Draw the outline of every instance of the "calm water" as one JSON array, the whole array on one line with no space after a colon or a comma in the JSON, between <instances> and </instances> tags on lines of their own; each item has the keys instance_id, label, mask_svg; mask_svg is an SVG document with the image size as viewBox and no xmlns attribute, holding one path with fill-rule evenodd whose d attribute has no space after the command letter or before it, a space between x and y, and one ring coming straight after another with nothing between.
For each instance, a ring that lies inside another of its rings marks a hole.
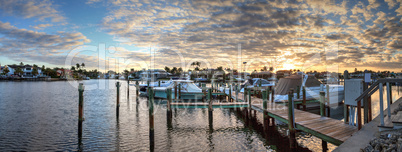
<instances>
[{"instance_id":1,"label":"calm water","mask_svg":"<svg viewBox=\"0 0 402 152\"><path fill-rule=\"evenodd\" d=\"M147 103L146 98L140 98L136 103L134 87L130 87L130 100L127 100L127 83L123 81L121 89L120 116L117 120L115 111L116 103L116 93L115 80L92 80L83 82L87 87L84 93L84 118L82 140L78 138L77 124L78 116L78 90L67 82L0 82L0 151L58 151L62 150L69 151L83 150L88 151L149 151L149 127ZM265 139L261 130L262 114L257 113L257 124L247 127L237 112L232 109L214 109L213 131L209 129L207 109L176 109L173 114L172 126L167 126L165 105L156 100L155 107L155 151L220 151L251 150L288 151L288 142L286 126L278 125L273 131L269 138ZM321 151L321 140L306 133L297 133L297 140L300 146L299 151ZM88 88L90 84L100 86L101 90ZM329 144L329 149L332 150L337 147Z\"/></svg>"}]
</instances>

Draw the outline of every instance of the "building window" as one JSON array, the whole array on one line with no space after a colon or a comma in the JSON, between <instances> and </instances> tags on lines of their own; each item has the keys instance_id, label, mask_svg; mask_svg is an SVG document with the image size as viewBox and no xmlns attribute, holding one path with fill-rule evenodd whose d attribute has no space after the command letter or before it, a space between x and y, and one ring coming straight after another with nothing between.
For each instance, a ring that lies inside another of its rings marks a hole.
<instances>
[{"instance_id":1,"label":"building window","mask_svg":"<svg viewBox=\"0 0 402 152\"><path fill-rule=\"evenodd\" d=\"M26 68L26 70L31 70L31 68Z\"/></svg>"}]
</instances>

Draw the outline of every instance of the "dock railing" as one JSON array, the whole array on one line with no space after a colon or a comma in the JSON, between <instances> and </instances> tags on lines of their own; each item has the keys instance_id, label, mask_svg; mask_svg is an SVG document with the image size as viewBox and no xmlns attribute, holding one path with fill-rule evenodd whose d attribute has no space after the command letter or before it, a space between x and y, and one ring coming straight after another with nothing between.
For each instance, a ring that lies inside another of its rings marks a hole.
<instances>
[{"instance_id":1,"label":"dock railing","mask_svg":"<svg viewBox=\"0 0 402 152\"><path fill-rule=\"evenodd\" d=\"M392 93L391 84L389 83L394 83L396 82L401 83L402 79L380 79L374 83L367 89L355 100L357 103L357 110L358 120L357 118L358 129L360 130L362 126L361 111L361 101L366 97L371 97L378 89L379 91L379 95L380 101L379 99L380 108L380 112L381 126L385 126L384 119L384 114L383 95L383 86L385 82L387 89L387 108L388 106L387 115L389 117L391 117L391 112L390 108L389 108L392 103ZM364 103L365 107L365 109L364 107L365 113L370 113L371 116L371 112L367 112L372 110L366 107L369 107L367 103ZM367 120L370 121L372 120Z\"/></svg>"}]
</instances>

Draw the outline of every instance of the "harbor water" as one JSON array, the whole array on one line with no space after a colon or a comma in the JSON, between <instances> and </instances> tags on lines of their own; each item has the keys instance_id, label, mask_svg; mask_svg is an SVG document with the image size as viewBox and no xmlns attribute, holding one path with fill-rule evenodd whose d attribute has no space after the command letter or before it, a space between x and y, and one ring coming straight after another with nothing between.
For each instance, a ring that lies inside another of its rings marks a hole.
<instances>
[{"instance_id":1,"label":"harbor water","mask_svg":"<svg viewBox=\"0 0 402 152\"><path fill-rule=\"evenodd\" d=\"M272 136L265 138L261 129L262 121L262 114L257 112L255 125L247 125L235 109L213 109L213 124L212 131L208 124L208 109L173 109L172 125L167 124L165 101L155 100L155 144L154 149L150 149L149 136L148 100L144 97L140 97L136 101L135 87L130 86L130 96L127 100L127 81L121 81L122 85L120 89L120 113L117 119L116 114L116 80L88 80L83 82L86 87L84 94L84 118L82 134L82 138L78 138L78 89L67 81L47 82L0 82L0 151L121 151L212 151L242 151L246 150L255 151L259 150L266 151L288 151L289 145L287 136L287 126L279 123L273 131ZM301 132L297 133L298 151L321 151L321 140L309 134ZM375 106L377 97L373 96L373 114L377 114ZM393 87L394 91L393 96L396 100L399 96L397 87ZM337 147L328 143L329 151Z\"/></svg>"}]
</instances>

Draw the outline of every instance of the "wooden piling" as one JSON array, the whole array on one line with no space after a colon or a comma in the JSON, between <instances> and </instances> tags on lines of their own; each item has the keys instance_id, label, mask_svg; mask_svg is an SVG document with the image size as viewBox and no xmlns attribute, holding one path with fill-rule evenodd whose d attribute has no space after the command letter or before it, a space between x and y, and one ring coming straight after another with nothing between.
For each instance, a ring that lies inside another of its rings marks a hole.
<instances>
[{"instance_id":1,"label":"wooden piling","mask_svg":"<svg viewBox=\"0 0 402 152\"><path fill-rule=\"evenodd\" d=\"M390 83L389 86L390 102L391 105L393 103L392 92L392 83Z\"/></svg>"},{"instance_id":2,"label":"wooden piling","mask_svg":"<svg viewBox=\"0 0 402 152\"><path fill-rule=\"evenodd\" d=\"M368 113L369 110L367 109L369 108L368 103L368 96L364 96L363 100L364 110L364 123L368 123L369 122L368 115L369 111ZM365 81L363 84L363 91L366 91L368 89L368 85Z\"/></svg>"},{"instance_id":3,"label":"wooden piling","mask_svg":"<svg viewBox=\"0 0 402 152\"><path fill-rule=\"evenodd\" d=\"M179 83L178 86L178 90L179 96L178 94L178 99L181 99L181 83Z\"/></svg>"},{"instance_id":4,"label":"wooden piling","mask_svg":"<svg viewBox=\"0 0 402 152\"><path fill-rule=\"evenodd\" d=\"M325 116L325 93L324 91L320 91L320 114L321 116ZM323 140L322 141L322 145L323 151L326 151L327 149L327 142Z\"/></svg>"},{"instance_id":5,"label":"wooden piling","mask_svg":"<svg viewBox=\"0 0 402 152\"><path fill-rule=\"evenodd\" d=\"M208 112L209 124L212 125L213 121L213 115L212 100L212 89L210 89L212 88L208 89Z\"/></svg>"},{"instance_id":6,"label":"wooden piling","mask_svg":"<svg viewBox=\"0 0 402 152\"><path fill-rule=\"evenodd\" d=\"M129 86L130 81L129 83L129 78L127 76L127 102L129 99L129 88L130 84Z\"/></svg>"},{"instance_id":7,"label":"wooden piling","mask_svg":"<svg viewBox=\"0 0 402 152\"><path fill-rule=\"evenodd\" d=\"M249 107L251 110L251 89L247 89L248 91L248 97Z\"/></svg>"},{"instance_id":8,"label":"wooden piling","mask_svg":"<svg viewBox=\"0 0 402 152\"><path fill-rule=\"evenodd\" d=\"M232 85L229 85L229 94L228 99L229 97L229 102L232 102Z\"/></svg>"},{"instance_id":9,"label":"wooden piling","mask_svg":"<svg viewBox=\"0 0 402 152\"><path fill-rule=\"evenodd\" d=\"M154 92L152 87L148 87L149 98L148 100L149 104L148 102L149 114L149 132L150 144L151 150L153 146L154 148Z\"/></svg>"},{"instance_id":10,"label":"wooden piling","mask_svg":"<svg viewBox=\"0 0 402 152\"><path fill-rule=\"evenodd\" d=\"M171 104L172 102L172 88L168 88L166 91L167 95L167 119L168 121L171 120L172 116Z\"/></svg>"},{"instance_id":11,"label":"wooden piling","mask_svg":"<svg viewBox=\"0 0 402 152\"><path fill-rule=\"evenodd\" d=\"M300 99L300 86L297 86L296 90L297 92L297 99Z\"/></svg>"},{"instance_id":12,"label":"wooden piling","mask_svg":"<svg viewBox=\"0 0 402 152\"><path fill-rule=\"evenodd\" d=\"M177 92L178 94L177 89L177 83L175 81L174 88L174 97L175 95L174 99L177 99L177 94L178 96Z\"/></svg>"},{"instance_id":13,"label":"wooden piling","mask_svg":"<svg viewBox=\"0 0 402 152\"><path fill-rule=\"evenodd\" d=\"M162 86L161 85L161 81L158 81L158 87Z\"/></svg>"},{"instance_id":14,"label":"wooden piling","mask_svg":"<svg viewBox=\"0 0 402 152\"><path fill-rule=\"evenodd\" d=\"M358 129L359 131L362 127L362 123L361 112L361 100L357 102L357 121Z\"/></svg>"},{"instance_id":15,"label":"wooden piling","mask_svg":"<svg viewBox=\"0 0 402 152\"><path fill-rule=\"evenodd\" d=\"M296 149L297 144L295 136L294 119L294 109L293 96L293 92L291 91L289 91L288 96L288 121L289 137L290 149L292 150Z\"/></svg>"},{"instance_id":16,"label":"wooden piling","mask_svg":"<svg viewBox=\"0 0 402 152\"><path fill-rule=\"evenodd\" d=\"M84 83L80 83L78 88L79 94L79 111L78 109L79 113L79 120L78 118L79 122L80 122L84 121L83 114L83 107L84 109L83 103L84 105L83 101L84 103L83 98L83 94L85 87L83 84Z\"/></svg>"},{"instance_id":17,"label":"wooden piling","mask_svg":"<svg viewBox=\"0 0 402 152\"><path fill-rule=\"evenodd\" d=\"M325 106L327 111L326 112L326 116L329 117L330 117L330 96L329 89L330 89L329 85L326 85L326 95L327 93L326 100L326 105Z\"/></svg>"},{"instance_id":18,"label":"wooden piling","mask_svg":"<svg viewBox=\"0 0 402 152\"><path fill-rule=\"evenodd\" d=\"M274 100L274 95L275 89L276 88L272 87L271 97L271 101L273 104Z\"/></svg>"},{"instance_id":19,"label":"wooden piling","mask_svg":"<svg viewBox=\"0 0 402 152\"><path fill-rule=\"evenodd\" d=\"M320 114L321 116L325 116L325 92L324 91L320 91Z\"/></svg>"},{"instance_id":20,"label":"wooden piling","mask_svg":"<svg viewBox=\"0 0 402 152\"><path fill-rule=\"evenodd\" d=\"M139 82L137 80L135 84L136 88L136 96L137 100L139 96L139 88L140 90L139 86Z\"/></svg>"},{"instance_id":21,"label":"wooden piling","mask_svg":"<svg viewBox=\"0 0 402 152\"><path fill-rule=\"evenodd\" d=\"M120 87L121 85L119 81L117 83L116 81L117 92L116 99L117 97L116 104L116 116L119 117L119 113L120 101Z\"/></svg>"},{"instance_id":22,"label":"wooden piling","mask_svg":"<svg viewBox=\"0 0 402 152\"><path fill-rule=\"evenodd\" d=\"M262 90L263 105L264 113L263 111L263 116L264 134L267 136L265 137L269 137L267 135L269 124L269 119L267 111L264 110L267 110L268 91L266 90Z\"/></svg>"},{"instance_id":23,"label":"wooden piling","mask_svg":"<svg viewBox=\"0 0 402 152\"><path fill-rule=\"evenodd\" d=\"M306 90L304 85L302 88L303 102L303 110L306 111Z\"/></svg>"}]
</instances>

